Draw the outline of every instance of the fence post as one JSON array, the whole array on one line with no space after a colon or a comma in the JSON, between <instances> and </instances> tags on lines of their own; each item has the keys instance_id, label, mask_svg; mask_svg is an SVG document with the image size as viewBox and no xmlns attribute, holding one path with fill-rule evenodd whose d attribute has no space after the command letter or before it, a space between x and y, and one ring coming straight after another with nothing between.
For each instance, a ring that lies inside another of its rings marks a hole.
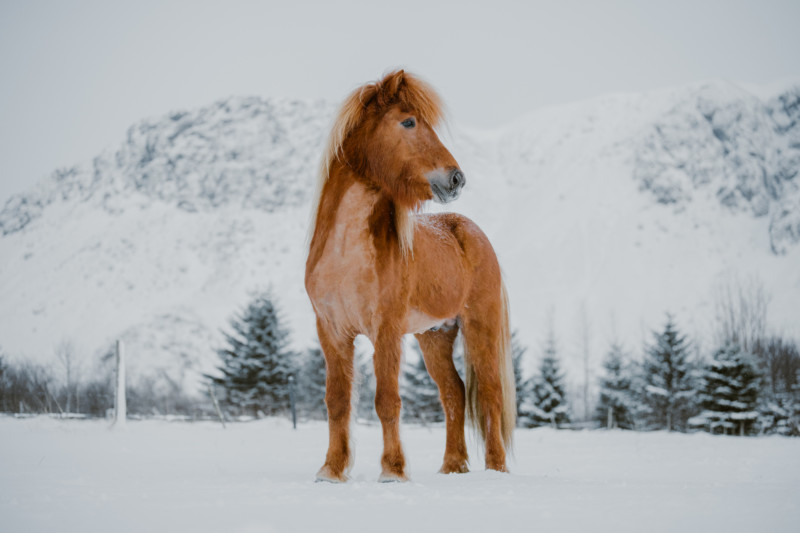
<instances>
[{"instance_id":1,"label":"fence post","mask_svg":"<svg viewBox=\"0 0 800 533\"><path fill-rule=\"evenodd\" d=\"M216 396L214 392L213 385L209 383L208 386L208 390L214 406L217 415L221 423L223 428L226 428L225 424L224 417L219 406Z\"/></svg>"},{"instance_id":2,"label":"fence post","mask_svg":"<svg viewBox=\"0 0 800 533\"><path fill-rule=\"evenodd\" d=\"M122 340L116 340L116 378L115 401L115 413L113 425L117 427L126 427L126 378L125 371L124 346Z\"/></svg>"},{"instance_id":3,"label":"fence post","mask_svg":"<svg viewBox=\"0 0 800 533\"><path fill-rule=\"evenodd\" d=\"M291 412L293 425L293 429L296 429L296 410L295 387L295 381L294 376L290 375L288 379L289 384L290 400Z\"/></svg>"}]
</instances>

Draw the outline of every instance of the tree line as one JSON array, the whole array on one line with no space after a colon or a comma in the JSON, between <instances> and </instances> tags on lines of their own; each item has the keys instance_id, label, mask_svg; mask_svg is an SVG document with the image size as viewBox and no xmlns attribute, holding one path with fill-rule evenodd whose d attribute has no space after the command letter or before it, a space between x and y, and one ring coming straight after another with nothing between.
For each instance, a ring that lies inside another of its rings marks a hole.
<instances>
[{"instance_id":1,"label":"tree line","mask_svg":"<svg viewBox=\"0 0 800 533\"><path fill-rule=\"evenodd\" d=\"M795 341L766 331L763 293L744 294L741 290L723 294L714 349L704 355L682 330L670 314L637 355L618 342L611 342L605 355L592 417L575 417L567 390L558 340L551 326L538 355L534 375L524 375L530 352L513 332L511 345L516 382L518 424L523 427L595 427L643 430L704 431L743 435L762 433L800 435L800 352ZM168 391L146 378L128 386L128 410L133 415L177 414L202 419L214 415L211 394L220 402L224 415L230 418L289 414L292 386L300 420L325 419L325 361L318 344L303 351L291 350L290 332L270 291L254 293L247 305L230 319L223 346L217 351L220 363L216 372L205 376L206 384L200 396L187 393L176 386ZM108 364L96 379L82 379L77 367L72 346L64 342L56 350L62 377L56 380L56 369L30 363L12 364L0 349L0 411L16 413L76 413L102 417L113 404L112 372ZM402 417L424 424L443 422L437 387L428 374L418 345L412 340L410 364L404 364L401 377ZM364 421L377 421L374 408L375 384L370 353L357 351L355 365L354 416ZM453 359L463 378L463 352L458 341Z\"/></svg>"},{"instance_id":2,"label":"tree line","mask_svg":"<svg viewBox=\"0 0 800 533\"><path fill-rule=\"evenodd\" d=\"M644 347L639 361L618 342L611 343L605 356L594 415L590 421L582 420L582 426L644 430L663 429L681 432L699 428L715 433L744 434L765 433L800 435L800 353L795 342L777 335L762 335L763 328L751 328L753 319L739 321L739 311L720 330L717 348L704 357L669 314L662 329L652 333L652 339ZM227 347L219 352L222 364L217 375L208 376L231 414L268 415L285 413L289 408L289 375L297 376L296 394L301 418L325 419L325 361L318 346L299 354L290 350L289 334L269 293L258 294L245 310L230 322L232 333L226 333ZM558 428L575 426L557 341L552 326L543 345L534 376L523 375L527 350L514 332L511 345L516 380L518 424L524 427L550 426ZM401 378L402 417L425 424L444 421L436 385L428 374L418 344L411 342L411 363L403 366ZM356 353L355 415L362 420L376 421L374 408L375 382L369 353ZM458 341L453 359L463 377L463 354Z\"/></svg>"},{"instance_id":3,"label":"tree line","mask_svg":"<svg viewBox=\"0 0 800 533\"><path fill-rule=\"evenodd\" d=\"M68 342L62 342L55 349L56 363L48 365L27 361L20 362L12 360L0 347L0 411L17 415L36 414L51 414L70 417L106 417L113 410L114 396L113 352L111 348L101 357L96 368L87 372L76 354L74 346ZM190 418L207 418L213 415L213 407L210 402L189 393L173 382L157 381L154 376L146 376L133 383L129 382L126 387L128 415L135 417L149 417L162 415L179 416Z\"/></svg>"}]
</instances>

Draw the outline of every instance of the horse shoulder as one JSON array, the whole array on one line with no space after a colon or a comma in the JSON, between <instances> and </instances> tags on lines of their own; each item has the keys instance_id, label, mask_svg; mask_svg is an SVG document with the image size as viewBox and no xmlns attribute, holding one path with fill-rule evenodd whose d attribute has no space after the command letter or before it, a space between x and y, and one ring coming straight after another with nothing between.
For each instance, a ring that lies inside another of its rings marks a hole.
<instances>
[{"instance_id":1,"label":"horse shoulder","mask_svg":"<svg viewBox=\"0 0 800 533\"><path fill-rule=\"evenodd\" d=\"M306 273L306 289L317 314L348 329L362 329L370 314L374 312L374 306L377 278L375 270L376 254L366 221L375 201L368 190L359 184L353 184L344 192L333 219L333 223L318 259Z\"/></svg>"}]
</instances>

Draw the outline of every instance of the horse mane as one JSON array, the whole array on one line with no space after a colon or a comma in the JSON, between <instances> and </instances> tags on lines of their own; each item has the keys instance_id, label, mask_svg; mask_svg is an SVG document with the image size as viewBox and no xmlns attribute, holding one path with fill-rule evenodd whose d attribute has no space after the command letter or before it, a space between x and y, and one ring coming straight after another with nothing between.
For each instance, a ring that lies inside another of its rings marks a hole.
<instances>
[{"instance_id":1,"label":"horse mane","mask_svg":"<svg viewBox=\"0 0 800 533\"><path fill-rule=\"evenodd\" d=\"M415 113L418 118L434 128L440 123L444 115L444 109L439 96L429 84L415 76L401 69L387 73L381 80L366 84L352 91L340 107L328 137L319 168L316 188L312 206L308 240L309 244L315 230L323 189L328 180L333 163L341 160L344 144L349 135L367 119L369 105L378 105L378 112L392 105L399 104ZM410 209L396 206L395 213L395 224L403 256L407 256L413 249L414 219Z\"/></svg>"}]
</instances>

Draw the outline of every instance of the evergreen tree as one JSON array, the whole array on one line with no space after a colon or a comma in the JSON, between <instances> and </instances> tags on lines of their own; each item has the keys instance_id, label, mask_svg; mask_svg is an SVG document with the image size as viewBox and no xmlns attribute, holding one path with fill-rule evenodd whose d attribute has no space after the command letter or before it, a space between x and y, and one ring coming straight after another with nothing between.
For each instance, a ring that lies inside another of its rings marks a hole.
<instances>
[{"instance_id":1,"label":"evergreen tree","mask_svg":"<svg viewBox=\"0 0 800 533\"><path fill-rule=\"evenodd\" d=\"M326 382L326 364L323 352L318 345L305 352L298 380L298 395L304 416L311 419L327 420L327 411L325 402Z\"/></svg>"},{"instance_id":2,"label":"evergreen tree","mask_svg":"<svg viewBox=\"0 0 800 533\"><path fill-rule=\"evenodd\" d=\"M566 401L564 377L561 371L554 335L551 331L545 346L543 357L540 363L538 374L526 382L523 400L520 406L521 416L521 425L528 427L551 425L555 427L570 421L568 405Z\"/></svg>"},{"instance_id":3,"label":"evergreen tree","mask_svg":"<svg viewBox=\"0 0 800 533\"><path fill-rule=\"evenodd\" d=\"M634 414L637 410L635 398L633 392L633 380L627 360L621 345L617 343L613 343L610 348L603 364L605 372L600 381L600 397L596 412L595 419L604 427L618 427L624 429L634 429Z\"/></svg>"},{"instance_id":4,"label":"evergreen tree","mask_svg":"<svg viewBox=\"0 0 800 533\"><path fill-rule=\"evenodd\" d=\"M523 358L527 350L527 348L521 344L516 330L513 330L511 337L512 363L514 372L516 396L516 405L518 421L521 415L520 406L528 389L525 386L525 380L522 369Z\"/></svg>"},{"instance_id":5,"label":"evergreen tree","mask_svg":"<svg viewBox=\"0 0 800 533\"><path fill-rule=\"evenodd\" d=\"M259 411L269 415L289 410L289 376L295 373L295 354L289 350L289 332L281 323L278 310L270 292L257 294L239 316L235 316L230 322L233 333L224 333L228 347L217 351L223 363L219 368L221 376L206 376L225 391L225 402L241 411L250 410L257 415Z\"/></svg>"},{"instance_id":6,"label":"evergreen tree","mask_svg":"<svg viewBox=\"0 0 800 533\"><path fill-rule=\"evenodd\" d=\"M791 397L789 418L787 422L787 435L800 436L800 368L796 373L796 378Z\"/></svg>"},{"instance_id":7,"label":"evergreen tree","mask_svg":"<svg viewBox=\"0 0 800 533\"><path fill-rule=\"evenodd\" d=\"M712 433L718 430L724 433L732 433L737 432L742 435L751 432L758 415L756 409L759 390L759 377L752 356L744 352L738 344L728 343L725 347L718 349L704 370L702 380L702 386L699 397L703 411L701 415L692 419L692 425L705 425Z\"/></svg>"},{"instance_id":8,"label":"evergreen tree","mask_svg":"<svg viewBox=\"0 0 800 533\"><path fill-rule=\"evenodd\" d=\"M679 333L671 315L668 315L664 329L661 333L653 332L654 340L652 345L646 346L642 380L643 388L641 392L642 400L647 408L647 416L651 427L658 428L684 430L692 407L692 400L695 393L692 373L694 369L689 356L689 346L685 336Z\"/></svg>"},{"instance_id":9,"label":"evergreen tree","mask_svg":"<svg viewBox=\"0 0 800 533\"><path fill-rule=\"evenodd\" d=\"M356 414L358 418L369 421L373 421L377 420L377 414L375 408L375 400L376 380L374 374L374 366L371 353L362 355L356 354L356 374L357 378L354 383L356 399Z\"/></svg>"},{"instance_id":10,"label":"evergreen tree","mask_svg":"<svg viewBox=\"0 0 800 533\"><path fill-rule=\"evenodd\" d=\"M0 412L9 412L16 411L15 406L11 405L11 391L9 375L10 375L8 364L6 362L2 347L0 347Z\"/></svg>"},{"instance_id":11,"label":"evergreen tree","mask_svg":"<svg viewBox=\"0 0 800 533\"><path fill-rule=\"evenodd\" d=\"M415 342L413 350L417 356L417 361L409 365L404 365L401 381L401 392L403 413L405 418L419 421L423 423L442 422L444 418L439 397L438 387L430 376L425 365L424 358L418 346Z\"/></svg>"}]
</instances>

